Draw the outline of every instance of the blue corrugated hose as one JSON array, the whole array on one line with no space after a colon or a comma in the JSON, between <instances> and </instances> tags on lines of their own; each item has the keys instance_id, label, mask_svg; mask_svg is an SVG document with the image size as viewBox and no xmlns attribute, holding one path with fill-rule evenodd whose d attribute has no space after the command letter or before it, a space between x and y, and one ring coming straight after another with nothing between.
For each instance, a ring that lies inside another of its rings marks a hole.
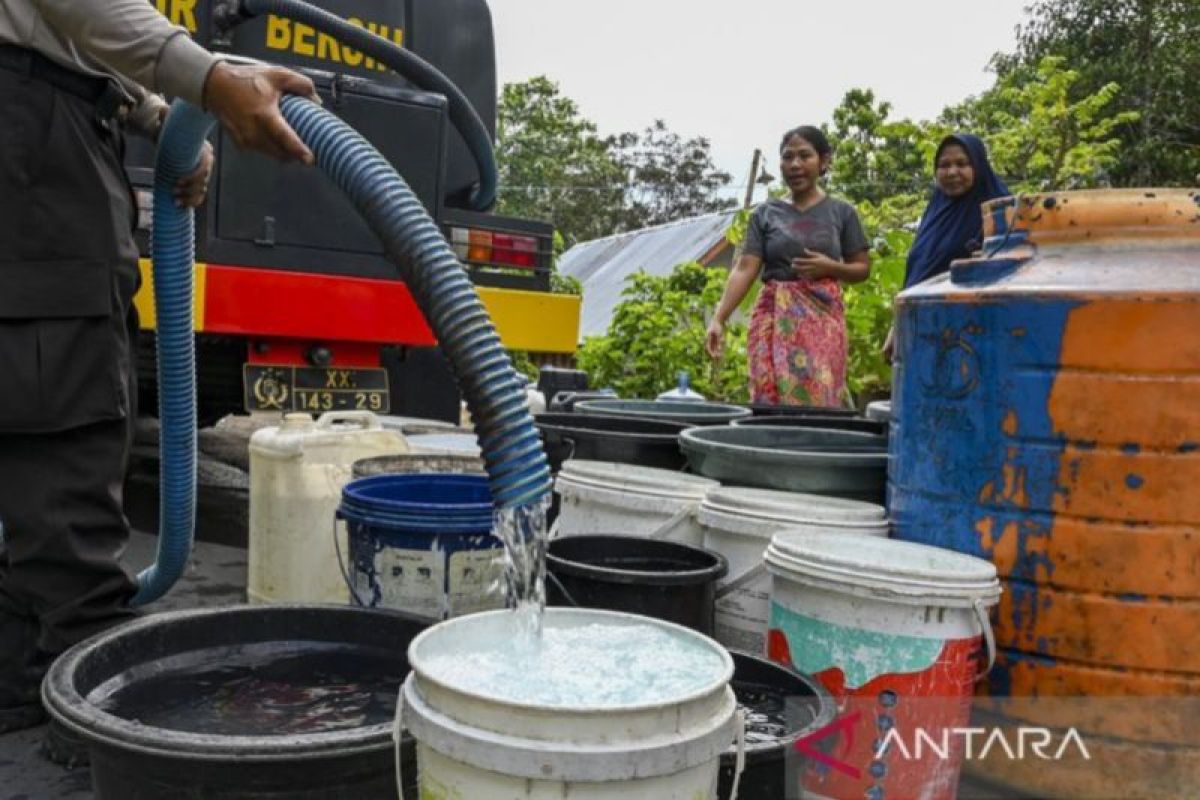
<instances>
[{"instance_id":1,"label":"blue corrugated hose","mask_svg":"<svg viewBox=\"0 0 1200 800\"><path fill-rule=\"evenodd\" d=\"M388 258L397 266L449 360L474 419L494 501L501 508L533 504L550 493L550 471L532 419L526 407L524 389L477 293L434 221L394 168L358 132L308 100L287 96L280 105L286 119L315 154L318 166L342 189L383 244ZM158 561L138 576L139 589L132 603L141 605L162 596L183 573L193 540L196 477L195 366L192 315L194 243L192 210L176 208L172 191L177 181L195 168L212 119L194 107L176 100L162 132L156 169L153 220L154 281L157 319L161 434L161 501Z\"/></svg>"},{"instance_id":2,"label":"blue corrugated hose","mask_svg":"<svg viewBox=\"0 0 1200 800\"><path fill-rule=\"evenodd\" d=\"M192 105L176 100L163 128L156 157L152 225L152 250L156 321L160 432L160 514L157 562L137 575L138 590L131 603L139 606L163 596L184 572L191 551L194 531L197 448L196 443L196 394L193 319L194 267L194 211L176 206L173 192L178 180L196 170L204 142L215 120Z\"/></svg>"},{"instance_id":3,"label":"blue corrugated hose","mask_svg":"<svg viewBox=\"0 0 1200 800\"><path fill-rule=\"evenodd\" d=\"M384 245L387 257L396 265L449 360L473 417L496 505L503 508L530 504L549 494L550 472L535 426L526 406L524 388L469 278L440 231L402 178L374 147L344 122L307 100L287 96L280 105L286 119L315 154L318 166L340 187Z\"/></svg>"}]
</instances>

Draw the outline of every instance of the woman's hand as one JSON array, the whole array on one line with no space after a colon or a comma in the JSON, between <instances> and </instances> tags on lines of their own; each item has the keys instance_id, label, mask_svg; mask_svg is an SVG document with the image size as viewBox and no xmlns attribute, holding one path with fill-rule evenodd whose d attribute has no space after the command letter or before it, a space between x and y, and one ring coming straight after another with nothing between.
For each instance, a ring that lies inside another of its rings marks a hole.
<instances>
[{"instance_id":1,"label":"woman's hand","mask_svg":"<svg viewBox=\"0 0 1200 800\"><path fill-rule=\"evenodd\" d=\"M842 262L836 261L823 254L814 252L806 249L800 257L792 259L791 266L798 276L812 280L824 278L839 278L843 267Z\"/></svg>"},{"instance_id":2,"label":"woman's hand","mask_svg":"<svg viewBox=\"0 0 1200 800\"><path fill-rule=\"evenodd\" d=\"M707 329L705 345L706 351L711 358L715 360L719 359L722 355L724 351L725 339L725 324L714 318Z\"/></svg>"}]
</instances>

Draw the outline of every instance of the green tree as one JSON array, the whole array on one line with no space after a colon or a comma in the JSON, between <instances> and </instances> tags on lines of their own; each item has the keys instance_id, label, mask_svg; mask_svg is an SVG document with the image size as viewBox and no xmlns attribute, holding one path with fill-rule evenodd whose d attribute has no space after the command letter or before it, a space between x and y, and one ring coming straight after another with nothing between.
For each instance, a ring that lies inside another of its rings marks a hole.
<instances>
[{"instance_id":1,"label":"green tree","mask_svg":"<svg viewBox=\"0 0 1200 800\"><path fill-rule=\"evenodd\" d=\"M748 398L748 369L745 324L729 325L724 359L713 363L703 349L707 322L722 293L727 276L724 269L707 268L694 261L678 265L669 276L659 277L640 271L630 276L606 335L587 338L577 355L578 366L589 374L590 385L615 389L622 397L651 398L674 387L679 370L688 371L692 387L709 399L743 402Z\"/></svg>"},{"instance_id":2,"label":"green tree","mask_svg":"<svg viewBox=\"0 0 1200 800\"><path fill-rule=\"evenodd\" d=\"M1001 79L1035 70L1047 55L1060 57L1080 75L1071 90L1070 100L1099 93L1114 83L1122 87L1107 113L1135 112L1136 116L1124 115L1113 133L1120 139L1119 156L1110 169L1114 186L1193 185L1200 170L1200 45L1200 4L1193 0L1038 0L1029 9L1029 19L1019 30L1015 52L996 55L992 61Z\"/></svg>"},{"instance_id":3,"label":"green tree","mask_svg":"<svg viewBox=\"0 0 1200 800\"><path fill-rule=\"evenodd\" d=\"M702 137L686 139L668 129L664 121L657 120L640 134L623 134L613 139L617 159L626 169L629 181L622 227L628 231L729 208L731 202L716 195L731 182L731 176L713 165L709 140Z\"/></svg>"},{"instance_id":4,"label":"green tree","mask_svg":"<svg viewBox=\"0 0 1200 800\"><path fill-rule=\"evenodd\" d=\"M986 139L994 168L1007 179L1013 191L1085 188L1105 185L1124 156L1118 130L1137 121L1137 112L1115 110L1121 89L1117 83L1108 83L1089 93L1080 91L1082 73L1067 67L1064 58L1047 55L1035 67L1009 70L987 93L946 110L942 118L943 123L975 132Z\"/></svg>"},{"instance_id":5,"label":"green tree","mask_svg":"<svg viewBox=\"0 0 1200 800\"><path fill-rule=\"evenodd\" d=\"M610 139L599 137L595 124L583 117L574 101L562 95L557 84L543 76L504 86L498 107L497 158L501 189L497 209L500 213L549 221L563 234L567 245L612 234L621 222L625 191L625 168L614 156Z\"/></svg>"},{"instance_id":6,"label":"green tree","mask_svg":"<svg viewBox=\"0 0 1200 800\"><path fill-rule=\"evenodd\" d=\"M521 83L507 84L502 91L498 110L497 159L500 175L499 213L546 220L555 225L568 248L576 243L725 208L730 204L716 194L732 180L729 175L714 168L709 141L702 137L685 138L669 130L661 119L638 134L632 132L601 138L594 123L583 117L574 101L562 94L557 84L542 75Z\"/></svg>"},{"instance_id":7,"label":"green tree","mask_svg":"<svg viewBox=\"0 0 1200 800\"><path fill-rule=\"evenodd\" d=\"M825 129L835 153L828 184L831 191L856 203L869 202L876 205L897 194L921 193L932 177L930 166L932 155L927 146L927 132L924 126L906 119L889 120L892 108L889 102L877 100L871 89L858 88L849 90L833 113L833 124Z\"/></svg>"}]
</instances>

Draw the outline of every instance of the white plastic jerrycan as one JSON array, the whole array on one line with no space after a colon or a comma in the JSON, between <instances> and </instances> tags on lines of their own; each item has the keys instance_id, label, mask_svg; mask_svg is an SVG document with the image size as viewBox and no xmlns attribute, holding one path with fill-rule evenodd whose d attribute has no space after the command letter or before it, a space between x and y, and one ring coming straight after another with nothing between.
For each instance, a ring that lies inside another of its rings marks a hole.
<instances>
[{"instance_id":1,"label":"white plastic jerrycan","mask_svg":"<svg viewBox=\"0 0 1200 800\"><path fill-rule=\"evenodd\" d=\"M345 559L346 547L344 528L335 535L335 514L343 487L351 480L353 463L359 459L406 453L410 450L402 433L384 428L379 418L367 411L336 411L323 414L315 423L307 413L286 414L280 426L261 429L250 438L250 471L248 575L247 599L252 603L349 603L350 597L339 564L339 551Z\"/></svg>"}]
</instances>

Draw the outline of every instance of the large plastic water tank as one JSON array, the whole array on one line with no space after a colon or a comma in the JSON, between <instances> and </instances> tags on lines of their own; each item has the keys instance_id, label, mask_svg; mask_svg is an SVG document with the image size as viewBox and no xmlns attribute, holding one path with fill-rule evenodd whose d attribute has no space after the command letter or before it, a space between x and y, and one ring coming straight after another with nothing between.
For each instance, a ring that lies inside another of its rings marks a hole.
<instances>
[{"instance_id":1,"label":"large plastic water tank","mask_svg":"<svg viewBox=\"0 0 1200 800\"><path fill-rule=\"evenodd\" d=\"M1200 194L1179 189L1052 193L999 200L985 206L985 257L954 263L950 273L903 292L897 303L898 356L895 375L890 468L890 508L896 537L990 558L1005 581L996 628L1001 655L988 683L989 694L1041 698L1025 718L1059 728L1079 722L1092 759L1065 764L1002 758L979 762L987 776L1039 796L1200 797L1200 740L1194 706L1180 700L1200 694L1200 323ZM1139 697L1136 704L1112 702L1113 697ZM1065 700L1052 713L1048 697Z\"/></svg>"}]
</instances>

